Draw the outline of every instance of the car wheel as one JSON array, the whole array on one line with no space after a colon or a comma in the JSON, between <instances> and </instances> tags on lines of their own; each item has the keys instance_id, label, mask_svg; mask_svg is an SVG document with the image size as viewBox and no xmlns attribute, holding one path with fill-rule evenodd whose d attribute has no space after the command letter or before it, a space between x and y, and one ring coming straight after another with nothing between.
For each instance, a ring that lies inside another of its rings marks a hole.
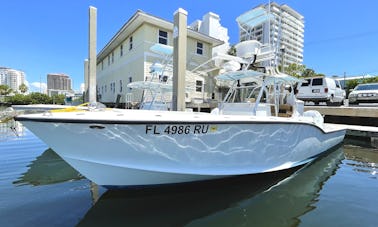
<instances>
[{"instance_id":1,"label":"car wheel","mask_svg":"<svg viewBox=\"0 0 378 227\"><path fill-rule=\"evenodd\" d=\"M330 103L333 103L334 101L334 95L332 94L329 100Z\"/></svg>"},{"instance_id":2,"label":"car wheel","mask_svg":"<svg viewBox=\"0 0 378 227\"><path fill-rule=\"evenodd\" d=\"M334 95L332 94L329 99L326 103L327 106L331 106L335 105L334 99Z\"/></svg>"},{"instance_id":3,"label":"car wheel","mask_svg":"<svg viewBox=\"0 0 378 227\"><path fill-rule=\"evenodd\" d=\"M349 102L350 105L358 105L358 102L356 101L352 102Z\"/></svg>"}]
</instances>

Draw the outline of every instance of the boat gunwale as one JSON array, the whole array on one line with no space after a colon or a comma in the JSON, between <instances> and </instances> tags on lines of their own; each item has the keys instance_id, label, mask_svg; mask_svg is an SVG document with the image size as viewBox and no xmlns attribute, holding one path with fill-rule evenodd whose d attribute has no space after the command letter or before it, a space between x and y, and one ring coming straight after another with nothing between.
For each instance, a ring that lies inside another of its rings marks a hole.
<instances>
[{"instance_id":1,"label":"boat gunwale","mask_svg":"<svg viewBox=\"0 0 378 227\"><path fill-rule=\"evenodd\" d=\"M184 125L195 124L221 124L225 125L232 124L237 124L241 125L248 124L299 124L311 126L315 127L319 130L324 134L328 134L347 130L342 128L335 129L327 131L315 124L314 123L296 120L289 120L274 119L274 121L262 120L258 119L240 120L232 120L225 117L223 121L218 119L214 120L201 121L197 119L183 121L178 119L176 120L128 120L118 120L112 119L108 120L104 119L88 119L48 118L30 118L26 116L16 116L15 120L20 122L25 121L37 122L56 123L62 123L85 124L92 124L107 125L111 124L132 125L145 125L149 124L160 125L167 125L180 124ZM227 114L223 116L228 116ZM279 118L278 116L274 118Z\"/></svg>"}]
</instances>

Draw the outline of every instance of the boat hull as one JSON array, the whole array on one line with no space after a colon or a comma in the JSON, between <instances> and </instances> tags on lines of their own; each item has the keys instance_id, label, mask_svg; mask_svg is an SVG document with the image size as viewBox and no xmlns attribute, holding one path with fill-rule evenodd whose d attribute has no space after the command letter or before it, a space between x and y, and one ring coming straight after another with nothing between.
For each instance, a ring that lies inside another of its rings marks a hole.
<instances>
[{"instance_id":1,"label":"boat hull","mask_svg":"<svg viewBox=\"0 0 378 227\"><path fill-rule=\"evenodd\" d=\"M128 186L165 184L207 180L238 175L254 174L282 170L299 166L311 161L324 152L342 142L346 130L337 130L329 132L325 132L313 124L299 122L255 121L251 120L247 121L233 122L218 119L194 122L182 121L153 121L139 122L119 121L115 122L99 121L45 121L21 119L22 123L40 138L73 167L90 180L100 185L117 187Z\"/></svg>"}]
</instances>

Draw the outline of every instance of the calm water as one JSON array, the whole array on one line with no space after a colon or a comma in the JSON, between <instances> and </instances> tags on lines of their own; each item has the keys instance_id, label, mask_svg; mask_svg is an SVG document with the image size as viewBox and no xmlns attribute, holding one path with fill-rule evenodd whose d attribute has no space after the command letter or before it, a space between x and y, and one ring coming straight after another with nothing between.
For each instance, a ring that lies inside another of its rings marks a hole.
<instances>
[{"instance_id":1,"label":"calm water","mask_svg":"<svg viewBox=\"0 0 378 227\"><path fill-rule=\"evenodd\" d=\"M331 151L321 159L301 169L286 172L235 178L208 183L204 183L144 189L133 189L118 191L109 191L90 182L74 170L42 142L30 132L14 122L0 125L0 226L209 226L361 226L378 226L378 220L378 150L361 146L352 145L347 141L340 147Z\"/></svg>"}]
</instances>

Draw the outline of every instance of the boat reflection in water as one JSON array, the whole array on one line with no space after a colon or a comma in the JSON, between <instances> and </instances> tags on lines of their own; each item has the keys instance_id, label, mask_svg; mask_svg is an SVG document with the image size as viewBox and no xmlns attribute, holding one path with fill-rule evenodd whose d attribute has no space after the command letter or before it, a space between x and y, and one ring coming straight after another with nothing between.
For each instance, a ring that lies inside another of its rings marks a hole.
<instances>
[{"instance_id":1,"label":"boat reflection in water","mask_svg":"<svg viewBox=\"0 0 378 227\"><path fill-rule=\"evenodd\" d=\"M68 181L83 179L83 176L74 169L59 156L51 149L49 148L27 166L29 167L28 171L23 174L17 181L13 182L13 184L20 185L26 184L35 186L42 185L46 185Z\"/></svg>"},{"instance_id":2,"label":"boat reflection in water","mask_svg":"<svg viewBox=\"0 0 378 227\"><path fill-rule=\"evenodd\" d=\"M112 226L122 225L133 226L153 226L157 224L161 226L273 226L292 226L300 223L299 217L313 209L313 204L324 183L336 172L341 161L344 157L342 147L330 151L327 155L313 163L306 166L296 172L292 169L289 171L239 177L202 183L198 183L151 189L131 189L120 191L108 191L102 195L98 201L88 212L78 225L85 226L107 225Z\"/></svg>"},{"instance_id":3,"label":"boat reflection in water","mask_svg":"<svg viewBox=\"0 0 378 227\"><path fill-rule=\"evenodd\" d=\"M25 135L24 134L24 129L21 123L17 122L18 121L10 120L2 123L0 119L0 142L3 141L8 141L13 139L17 139L17 137Z\"/></svg>"}]
</instances>

